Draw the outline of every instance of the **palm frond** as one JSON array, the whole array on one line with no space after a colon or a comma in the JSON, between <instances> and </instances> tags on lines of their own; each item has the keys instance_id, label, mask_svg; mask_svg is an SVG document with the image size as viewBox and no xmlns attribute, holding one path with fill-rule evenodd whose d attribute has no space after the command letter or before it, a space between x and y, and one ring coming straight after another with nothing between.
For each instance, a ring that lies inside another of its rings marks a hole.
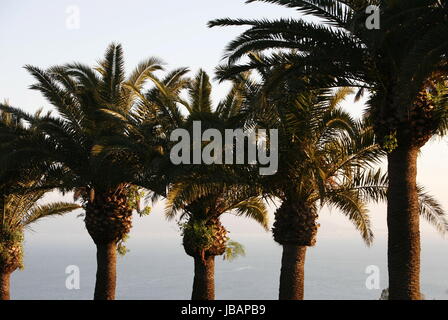
<instances>
[{"instance_id":1,"label":"palm frond","mask_svg":"<svg viewBox=\"0 0 448 320\"><path fill-rule=\"evenodd\" d=\"M253 197L239 203L235 206L237 216L243 216L251 219L257 222L262 225L265 230L268 230L269 220L268 218L269 216L266 206L260 197Z\"/></svg>"},{"instance_id":2,"label":"palm frond","mask_svg":"<svg viewBox=\"0 0 448 320\"><path fill-rule=\"evenodd\" d=\"M352 191L346 191L348 192L343 192L329 195L326 201L327 205L333 206L339 209L341 213L348 217L348 218L353 224L360 233L365 243L370 246L372 244L374 236L371 228L371 224L367 209L364 202L359 198L357 193Z\"/></svg>"},{"instance_id":3,"label":"palm frond","mask_svg":"<svg viewBox=\"0 0 448 320\"><path fill-rule=\"evenodd\" d=\"M189 90L191 102L192 107L191 108L193 112L204 112L211 113L212 109L211 104L212 106L211 99L211 84L208 75L202 70L200 70L191 85Z\"/></svg>"},{"instance_id":4,"label":"palm frond","mask_svg":"<svg viewBox=\"0 0 448 320\"><path fill-rule=\"evenodd\" d=\"M32 208L23 218L22 222L23 226L28 226L33 223L34 223L43 218L47 217L56 216L60 216L73 211L82 208L79 205L71 203L60 202L57 202L44 205L37 205Z\"/></svg>"},{"instance_id":5,"label":"palm frond","mask_svg":"<svg viewBox=\"0 0 448 320\"><path fill-rule=\"evenodd\" d=\"M423 187L419 186L418 188L419 198L419 205L420 215L442 235L446 234L448 230L448 222L445 211L440 203L432 196L426 192Z\"/></svg>"}]
</instances>

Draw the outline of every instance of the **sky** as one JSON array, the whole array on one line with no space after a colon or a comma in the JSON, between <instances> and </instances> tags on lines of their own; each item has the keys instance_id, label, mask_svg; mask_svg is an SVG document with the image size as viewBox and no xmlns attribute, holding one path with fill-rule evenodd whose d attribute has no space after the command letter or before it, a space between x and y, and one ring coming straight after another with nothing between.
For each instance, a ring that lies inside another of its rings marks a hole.
<instances>
[{"instance_id":1,"label":"sky","mask_svg":"<svg viewBox=\"0 0 448 320\"><path fill-rule=\"evenodd\" d=\"M212 74L214 69L221 61L226 44L239 34L243 29L237 27L208 29L206 25L209 20L222 17L245 18L264 18L297 17L298 13L291 9L263 3L245 4L243 0L192 0L188 1L170 0L86 1L45 0L35 1L1 0L0 5L0 100L8 99L9 103L30 112L42 107L47 110L52 109L39 93L28 89L33 82L32 78L22 67L28 63L42 68L75 61L93 65L101 58L108 44L114 41L123 45L128 73L144 58L152 56L160 57L168 64L168 68L189 67L193 72L201 68ZM418 180L448 208L448 192L446 186L448 150L448 139L437 139L425 146L419 160ZM64 217L43 221L34 227L31 236L37 241L59 236L72 239L88 236L81 218L77 217L78 212ZM175 223L166 221L162 214L163 204L157 204L149 217L135 218L131 236L142 237L148 234L158 234L166 236L178 236L178 228ZM321 211L319 221L321 225L319 237L361 239L353 227L338 211L325 208ZM222 221L232 233L270 236L259 226L242 218L226 215ZM371 214L376 237L384 240L386 236L385 205L371 205ZM343 105L355 116L361 116L363 108L363 101L356 103L351 98ZM216 102L225 94L228 88L226 84L214 83L213 97ZM432 228L423 223L422 236L426 239L440 239ZM52 194L46 200L60 200L62 195ZM438 240L437 245L446 245L445 240ZM69 194L64 199L70 200ZM79 20L75 17L78 12Z\"/></svg>"}]
</instances>

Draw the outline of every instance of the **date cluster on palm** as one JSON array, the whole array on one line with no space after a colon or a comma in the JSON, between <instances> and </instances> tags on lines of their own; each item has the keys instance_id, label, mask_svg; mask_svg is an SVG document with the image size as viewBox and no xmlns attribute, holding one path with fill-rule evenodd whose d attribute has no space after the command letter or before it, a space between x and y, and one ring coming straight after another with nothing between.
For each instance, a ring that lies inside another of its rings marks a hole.
<instances>
[{"instance_id":1,"label":"date cluster on palm","mask_svg":"<svg viewBox=\"0 0 448 320\"><path fill-rule=\"evenodd\" d=\"M112 190L107 192L97 193L87 201L85 221L86 227L89 233L96 244L115 242L118 242L123 239L130 231L132 227L132 213L133 211L128 202L127 193L123 190Z\"/></svg>"},{"instance_id":2,"label":"date cluster on palm","mask_svg":"<svg viewBox=\"0 0 448 320\"><path fill-rule=\"evenodd\" d=\"M193 257L197 257L218 256L224 254L226 250L228 239L229 241L228 235L227 237L228 232L218 219L214 219L207 222L205 226L210 239L205 246L204 246L202 241L198 241L198 235L194 234L194 232L184 232L183 241L183 245L186 253Z\"/></svg>"},{"instance_id":3,"label":"date cluster on palm","mask_svg":"<svg viewBox=\"0 0 448 320\"><path fill-rule=\"evenodd\" d=\"M405 112L404 116L400 116L398 110L391 112L391 110L383 110L382 116L378 115L375 118L375 129L378 136L384 137L392 132L396 132L396 137L398 145L405 143L411 146L420 147L424 146L435 133L440 124L439 114L434 106L436 97L440 95L439 89L435 80L428 80L410 107Z\"/></svg>"},{"instance_id":4,"label":"date cluster on palm","mask_svg":"<svg viewBox=\"0 0 448 320\"><path fill-rule=\"evenodd\" d=\"M428 142L430 138L434 135L436 131L439 126L439 120L435 111L433 103L432 92L437 89L431 86L420 92L418 97L411 110L410 115L410 125L412 129L409 130L409 132L413 132L414 141L414 145L418 146L422 146Z\"/></svg>"},{"instance_id":5,"label":"date cluster on palm","mask_svg":"<svg viewBox=\"0 0 448 320\"><path fill-rule=\"evenodd\" d=\"M284 201L280 207L275 211L275 220L272 228L274 239L277 243L283 245L314 246L316 242L316 237L319 225L317 221L318 216L317 211L314 207L288 201Z\"/></svg>"}]
</instances>

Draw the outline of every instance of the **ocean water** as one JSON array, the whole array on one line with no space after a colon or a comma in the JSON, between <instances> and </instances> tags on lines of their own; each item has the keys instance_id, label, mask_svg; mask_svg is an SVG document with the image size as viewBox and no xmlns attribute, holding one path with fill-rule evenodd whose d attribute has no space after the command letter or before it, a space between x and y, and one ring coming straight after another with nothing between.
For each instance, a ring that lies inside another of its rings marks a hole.
<instances>
[{"instance_id":1,"label":"ocean water","mask_svg":"<svg viewBox=\"0 0 448 320\"><path fill-rule=\"evenodd\" d=\"M305 299L378 299L383 288L387 286L386 251L385 242L380 240L371 248L367 248L359 239L335 238L321 238L315 248L309 249L307 253L305 295ZM11 280L12 299L92 299L95 271L95 249L88 237L68 238L57 240L50 238L43 239L33 236L33 241L27 241L25 247L25 269L14 273ZM179 236L144 236L131 238L128 243L129 253L118 259L117 299L189 299L193 280L193 260L184 253ZM246 249L246 256L230 262L217 258L216 267L216 299L277 299L280 265L281 247L275 244L269 235L255 236L233 235L233 239L243 243ZM448 276L445 271L448 266L448 248L442 240L429 240L422 243L422 290L427 299L448 299ZM77 265L80 270L80 290L68 290L65 284L67 276L65 270L68 265ZM371 265L377 266L380 271L380 289L366 289L366 268Z\"/></svg>"}]
</instances>

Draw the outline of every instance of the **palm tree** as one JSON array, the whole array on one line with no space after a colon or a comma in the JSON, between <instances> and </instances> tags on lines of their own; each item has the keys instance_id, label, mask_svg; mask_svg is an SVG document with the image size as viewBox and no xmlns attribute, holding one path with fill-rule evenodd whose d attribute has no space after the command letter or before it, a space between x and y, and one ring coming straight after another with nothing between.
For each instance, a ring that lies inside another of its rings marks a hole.
<instances>
[{"instance_id":1,"label":"palm tree","mask_svg":"<svg viewBox=\"0 0 448 320\"><path fill-rule=\"evenodd\" d=\"M265 192L281 200L281 204L275 213L275 221L273 227L274 240L283 247L279 294L281 300L304 299L304 271L306 248L315 245L318 228L317 222L319 206L325 205L338 208L341 213L347 216L359 231L366 244L370 245L373 239L366 203L369 197L376 200L380 199L382 190L377 190L377 186L385 182L380 172L375 172L373 167L379 160L381 153L374 141L372 131L367 125L355 121L346 112L342 111L339 105L350 93L351 89L342 89L333 94L324 90L318 91L294 92L291 87L286 86L271 94L270 101L274 106L260 114L269 114L267 121L262 119L260 124L279 128L279 169L277 173L264 179Z\"/></svg>"},{"instance_id":2,"label":"palm tree","mask_svg":"<svg viewBox=\"0 0 448 320\"><path fill-rule=\"evenodd\" d=\"M61 180L54 187L62 191L75 191L75 198L81 198L85 212L85 221L86 227L97 248L97 269L94 299L110 300L115 298L116 280L116 253L132 227L131 218L134 209L138 208L139 193L133 183L139 170L138 161L127 153L120 151L106 153L101 150L112 141L125 137L129 132L122 122L116 121L109 114L127 116L134 106L136 94L153 75L155 71L163 69L161 61L155 58L150 58L141 63L129 77L125 79L122 46L113 44L107 48L104 59L93 69L88 66L77 63L73 63L44 70L31 66L25 67L38 81L31 88L40 91L54 107L59 115L48 115L41 117L35 117L15 108L4 106L0 108L25 120L34 128L42 132L38 139L32 135L23 134L13 146L13 150L6 155L7 162L11 165L22 164L27 161L49 165L53 175L57 173ZM153 157L158 154L154 150Z\"/></svg>"},{"instance_id":3,"label":"palm tree","mask_svg":"<svg viewBox=\"0 0 448 320\"><path fill-rule=\"evenodd\" d=\"M244 169L239 170L223 165L204 166L192 165L172 165L169 159L169 152L166 152L165 161L159 162L159 168L163 174L158 176L160 187L154 188L153 201L163 196L167 197L166 207L167 217L173 219L180 212L184 247L187 254L193 257L195 262L195 271L192 300L207 300L214 299L214 264L215 256L226 254L227 258L232 251L237 251L240 247L228 239L226 230L219 221L220 215L235 210L236 214L251 217L267 228L267 212L257 190L247 188L243 180L249 173ZM242 112L246 86L243 82L235 83L229 95L213 110L211 98L211 83L208 75L201 69L193 79L186 78L187 68L179 68L162 79L153 77L154 87L143 93L138 94L140 101L133 117L127 119L126 122L138 138L120 144L121 148L137 154L139 159L146 158L140 144L153 138L157 131L158 144L164 151L169 151L173 144L168 138L175 129L182 128L192 131L193 121L200 121L204 130L212 127L217 129L232 128L245 122ZM139 180L142 186L152 185L156 182L146 175ZM164 193L163 183L168 189L168 195ZM187 99L181 98L186 90ZM136 145L132 141L138 141Z\"/></svg>"},{"instance_id":4,"label":"palm tree","mask_svg":"<svg viewBox=\"0 0 448 320\"><path fill-rule=\"evenodd\" d=\"M62 215L81 207L73 203L57 202L43 205L39 205L38 201L42 199L46 192L51 191L42 187L49 183L49 177L45 175L42 171L37 169L16 168L12 171L8 171L2 170L0 174L0 300L10 300L10 275L17 269L23 268L23 248L24 232L29 226L43 218L53 216ZM7 113L0 112L0 129L4 135L9 134L13 140L15 132L19 131L24 129L23 124L20 120ZM8 142L8 140L3 140L0 144L0 151Z\"/></svg>"},{"instance_id":5,"label":"palm tree","mask_svg":"<svg viewBox=\"0 0 448 320\"><path fill-rule=\"evenodd\" d=\"M266 208L260 196L260 189L250 186L250 169L244 167L240 168L234 168L225 165L193 166L182 166L176 172L177 176L170 179L172 184L167 197L167 216L172 219L178 211L182 212L182 217L187 221L182 225L183 245L186 253L194 258L195 268L192 296L192 300L211 300L215 298L214 281L214 264L215 256L226 254L228 256L230 250L240 248L237 244L229 240L226 229L222 225L219 219L221 215L227 212L235 211L237 216L245 216L253 219L258 222L267 230L268 216ZM248 120L243 111L246 96L249 88L246 81L235 81L231 90L224 100L213 110L211 99L211 93L212 87L208 75L201 69L190 83L188 88L189 100L182 103L188 112L188 117L184 120L183 127L191 131L193 121L201 121L202 129L214 128L224 132L224 128L234 128L244 124Z\"/></svg>"},{"instance_id":6,"label":"palm tree","mask_svg":"<svg viewBox=\"0 0 448 320\"><path fill-rule=\"evenodd\" d=\"M284 76L309 77L311 87L325 87L350 86L359 88L358 98L367 90L371 93L367 104L377 139L387 153L389 184L387 195L388 251L388 264L390 299L420 299L420 243L418 189L416 181L417 169L417 158L421 148L433 135L445 133L447 128L446 85L448 42L442 35L448 30L447 3L438 0L418 1L401 0L395 1L360 0L249 0L248 2L260 1L291 7L305 14L321 19L322 23L316 24L303 19L253 20L242 19L238 20L222 19L211 22L210 26L245 25L251 27L227 46L227 56L233 68L221 73L221 77L256 68L259 62L237 64L238 59L253 51L281 49L280 53L271 54L270 63L283 66ZM369 5L378 5L381 21L380 28L371 30L366 27L366 10Z\"/></svg>"}]
</instances>

